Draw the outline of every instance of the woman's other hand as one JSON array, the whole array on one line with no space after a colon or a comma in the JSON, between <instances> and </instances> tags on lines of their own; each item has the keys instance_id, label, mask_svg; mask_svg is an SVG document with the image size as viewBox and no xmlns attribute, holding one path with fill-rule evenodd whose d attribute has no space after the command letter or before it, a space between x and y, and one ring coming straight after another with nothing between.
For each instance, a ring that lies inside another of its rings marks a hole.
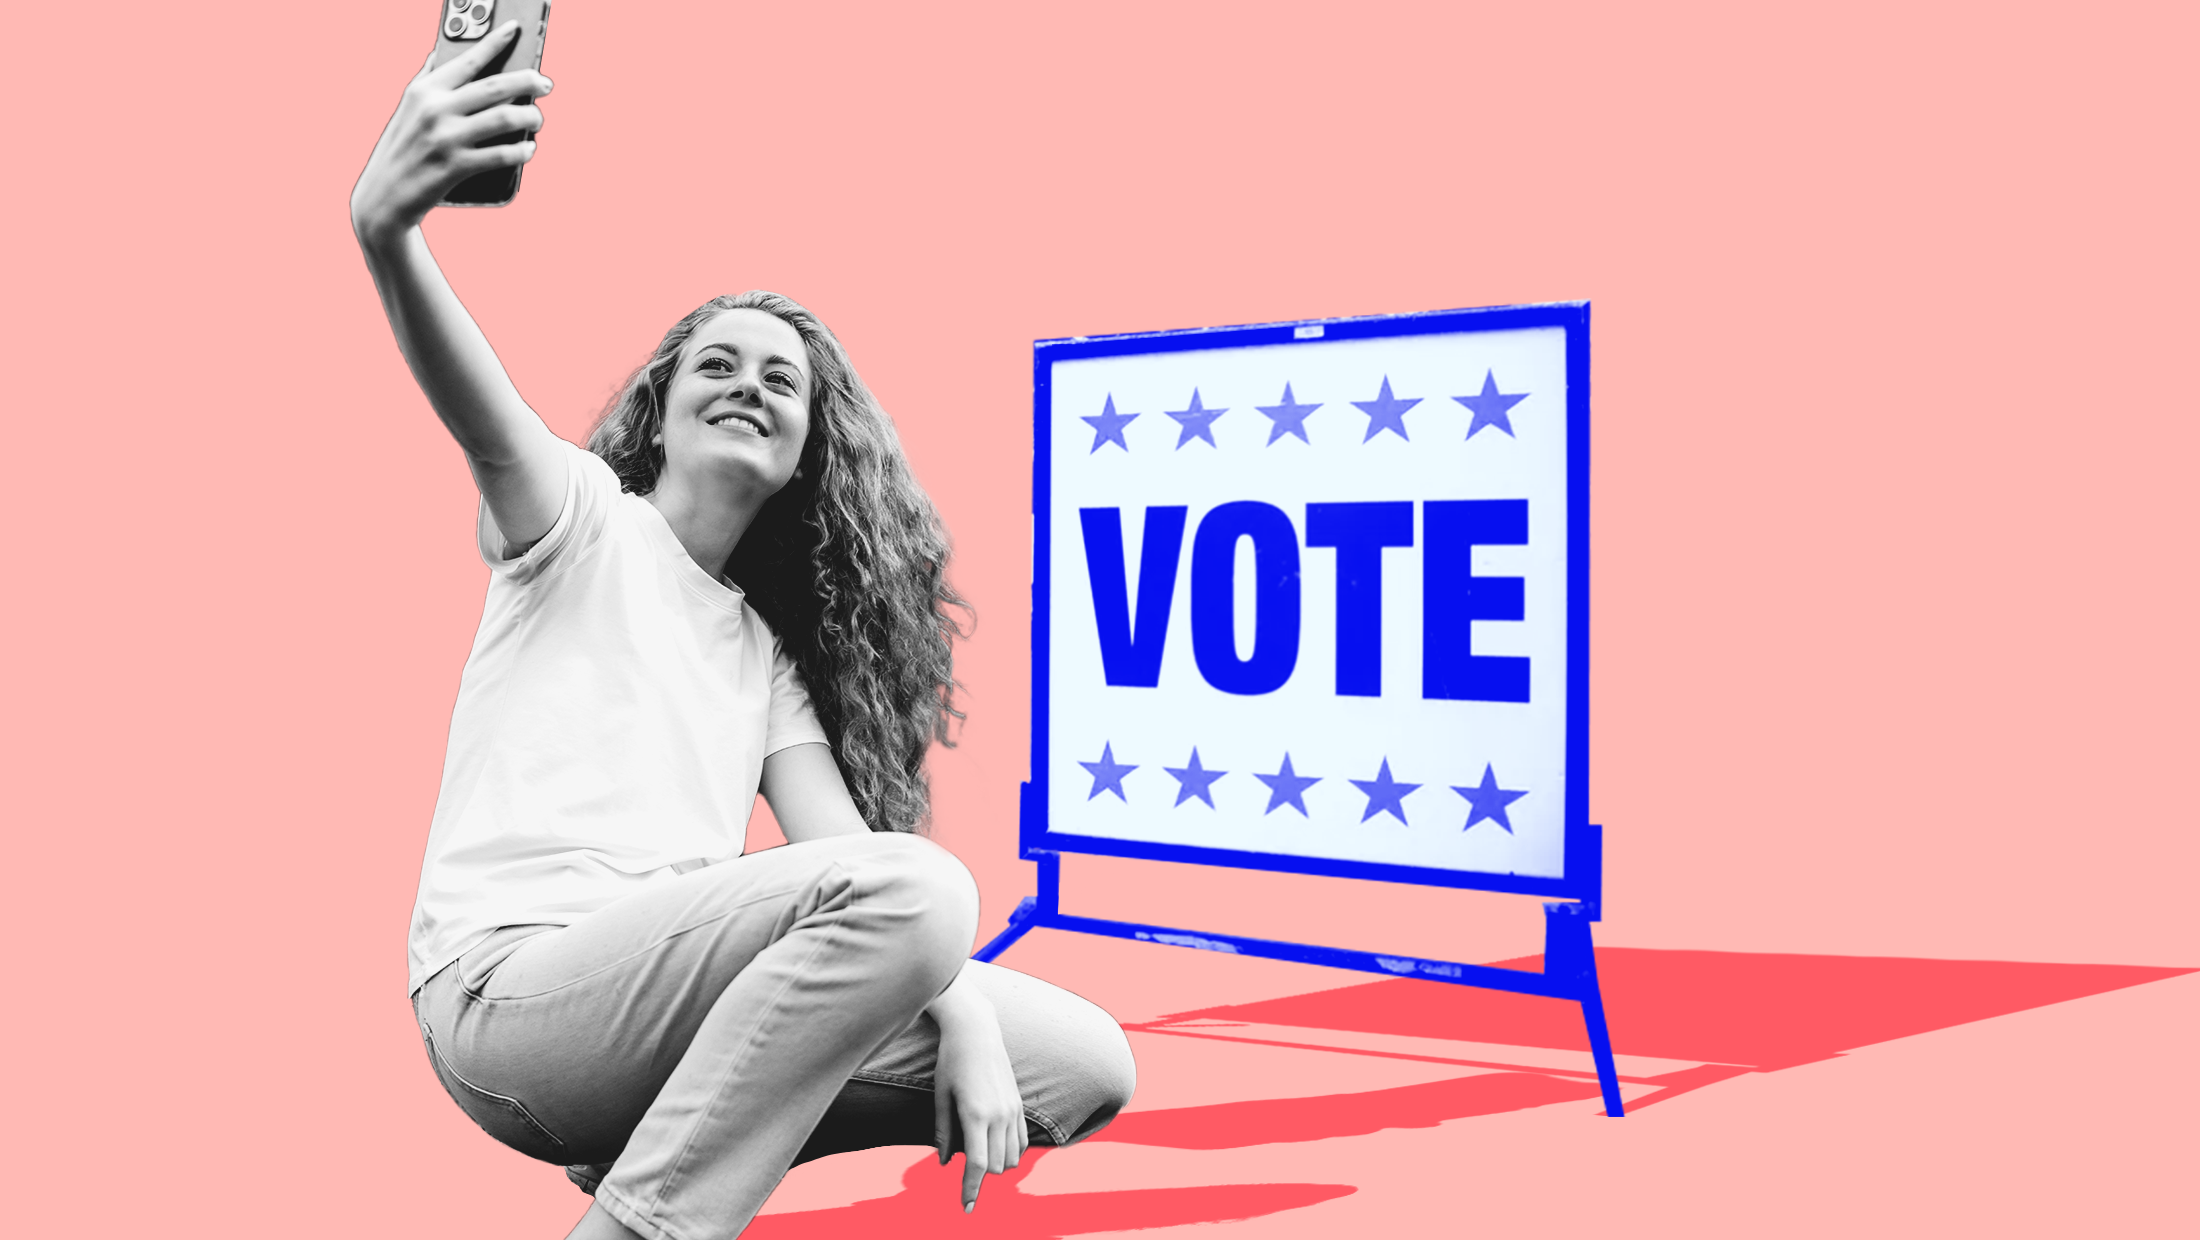
<instances>
[{"instance_id":1,"label":"woman's other hand","mask_svg":"<svg viewBox=\"0 0 2200 1240\"><path fill-rule=\"evenodd\" d=\"M350 206L355 231L363 245L378 246L417 224L448 190L471 175L528 161L536 148L531 138L514 143L483 146L485 140L516 131L534 134L544 121L536 105L512 100L540 98L552 89L550 80L534 70L514 70L471 81L483 66L510 46L519 31L517 21L505 23L465 52L437 68L424 67L407 86L354 188Z\"/></svg>"},{"instance_id":2,"label":"woman's other hand","mask_svg":"<svg viewBox=\"0 0 2200 1240\"><path fill-rule=\"evenodd\" d=\"M952 1132L959 1121L965 1158L962 1195L966 1213L974 1208L983 1176L1017 1166L1028 1142L1020 1094L993 1007L962 975L928 1009L941 1028L935 1078L935 1143L942 1165L952 1156Z\"/></svg>"}]
</instances>

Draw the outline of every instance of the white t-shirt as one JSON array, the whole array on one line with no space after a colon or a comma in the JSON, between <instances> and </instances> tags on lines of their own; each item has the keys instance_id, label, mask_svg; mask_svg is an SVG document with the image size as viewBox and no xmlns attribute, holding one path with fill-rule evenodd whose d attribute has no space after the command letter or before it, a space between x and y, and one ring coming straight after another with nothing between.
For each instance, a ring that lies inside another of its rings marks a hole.
<instances>
[{"instance_id":1,"label":"white t-shirt","mask_svg":"<svg viewBox=\"0 0 2200 1240\"><path fill-rule=\"evenodd\" d=\"M794 663L742 594L695 565L655 507L626 493L603 460L568 443L568 484L561 512L548 534L523 555L509 559L484 505L479 525L480 550L493 573L479 630L463 672L409 938L409 987L415 989L494 930L511 924L568 924L651 881L739 856L766 756L790 745L826 741Z\"/></svg>"}]
</instances>

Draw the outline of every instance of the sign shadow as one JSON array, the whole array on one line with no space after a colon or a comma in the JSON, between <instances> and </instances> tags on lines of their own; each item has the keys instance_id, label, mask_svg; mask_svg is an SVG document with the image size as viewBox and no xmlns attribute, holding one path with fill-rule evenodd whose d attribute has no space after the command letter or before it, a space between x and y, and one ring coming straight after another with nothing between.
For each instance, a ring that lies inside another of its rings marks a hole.
<instances>
[{"instance_id":1,"label":"sign shadow","mask_svg":"<svg viewBox=\"0 0 2200 1240\"><path fill-rule=\"evenodd\" d=\"M1595 952L1616 1054L1692 1062L1694 1066L1650 1076L1620 1074L1623 1081L1661 1087L1626 1104L1629 1112L1749 1072L1769 1072L1835 1057L1848 1050L2190 973L2190 968L1600 948ZM1270 1000L1172 1014L1134 1028L1149 1032L1232 1040L1231 1025L1264 1027L1261 1036L1236 1039L1290 1045L1276 1030L1332 1031L1564 1051L1588 1051L1580 1019L1571 1005L1519 994L1398 978ZM1470 1058L1315 1044L1310 1049L1446 1062L1487 1069L1523 1066ZM1523 1106L1541 1105L1539 1088L1486 1086L1488 1090L1518 1089ZM1540 956L1497 962L1500 968L1539 969ZM1533 1070L1566 1079L1586 1075L1539 1064Z\"/></svg>"},{"instance_id":2,"label":"sign shadow","mask_svg":"<svg viewBox=\"0 0 2200 1240\"><path fill-rule=\"evenodd\" d=\"M1605 948L1597 951L1617 1053L1695 1065L1650 1076L1622 1074L1620 1080L1657 1089L1627 1102L1631 1112L1751 1072L1770 1072L1839 1056L1848 1050L2191 973L2196 969ZM1413 979L1393 979L1269 1000L1176 1013L1132 1028L1141 1032L1458 1064L1474 1074L1401 1087L1345 1094L1240 1101L1123 1114L1089 1141L1191 1150L1219 1150L1350 1137L1599 1098L1595 1072L1321 1043L1324 1032L1469 1042L1480 1050L1588 1051L1583 1028L1572 1003ZM1344 1184L1264 1183L1053 1194L1027 1193L1021 1183L1052 1148L1033 1147L1020 1167L988 1181L974 1215L959 1210L960 1163L941 1167L927 1154L905 1170L899 1194L832 1209L761 1215L745 1234L763 1240L873 1240L880 1235L927 1235L949 1225L971 1240L1062 1240L1084 1234L1245 1220L1313 1206L1358 1191ZM1540 957L1500 962L1502 967L1540 968ZM1311 1040L1290 1041L1293 1028Z\"/></svg>"}]
</instances>

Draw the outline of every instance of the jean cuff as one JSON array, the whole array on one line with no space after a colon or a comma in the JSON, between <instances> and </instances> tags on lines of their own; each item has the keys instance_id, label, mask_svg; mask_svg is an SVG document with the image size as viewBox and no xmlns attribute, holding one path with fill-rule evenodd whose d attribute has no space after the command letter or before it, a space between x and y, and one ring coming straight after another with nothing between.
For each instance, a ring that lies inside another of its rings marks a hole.
<instances>
[{"instance_id":1,"label":"jean cuff","mask_svg":"<svg viewBox=\"0 0 2200 1240\"><path fill-rule=\"evenodd\" d=\"M687 1238L669 1229L660 1222L650 1217L604 1185L599 1184L595 1196L596 1203L623 1225L648 1240L687 1240Z\"/></svg>"}]
</instances>

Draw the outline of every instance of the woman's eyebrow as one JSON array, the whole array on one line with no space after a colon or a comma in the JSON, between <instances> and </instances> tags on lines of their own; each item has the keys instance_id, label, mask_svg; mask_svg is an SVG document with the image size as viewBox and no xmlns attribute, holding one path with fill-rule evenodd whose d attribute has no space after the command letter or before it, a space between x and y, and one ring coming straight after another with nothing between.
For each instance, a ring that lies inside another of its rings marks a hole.
<instances>
[{"instance_id":1,"label":"woman's eyebrow","mask_svg":"<svg viewBox=\"0 0 2200 1240\"><path fill-rule=\"evenodd\" d=\"M799 374L804 372L803 366L794 360L778 354L772 354L766 357L766 365L784 365L795 369ZM738 358L740 354L738 349L728 343L712 342L699 347L698 352L716 349Z\"/></svg>"}]
</instances>

